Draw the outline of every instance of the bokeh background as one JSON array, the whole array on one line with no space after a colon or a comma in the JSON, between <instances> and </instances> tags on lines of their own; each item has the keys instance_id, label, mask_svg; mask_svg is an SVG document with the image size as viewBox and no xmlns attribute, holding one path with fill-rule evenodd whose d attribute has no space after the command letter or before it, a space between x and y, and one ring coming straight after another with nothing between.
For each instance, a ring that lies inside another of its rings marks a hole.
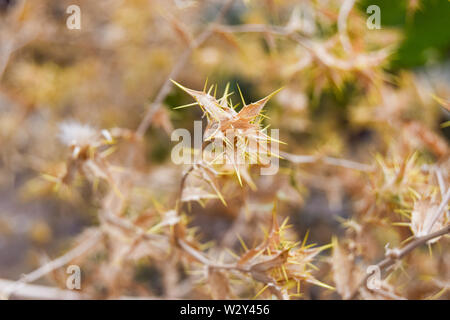
<instances>
[{"instance_id":1,"label":"bokeh background","mask_svg":"<svg viewBox=\"0 0 450 320\"><path fill-rule=\"evenodd\" d=\"M56 175L63 170L68 151L58 137L59 124L70 119L98 128L137 128L146 111L173 68L195 37L213 21L223 1L139 0L128 1L38 0L34 1L0 0L0 277L14 280L68 249L76 236L89 226L96 225L100 199L87 181L79 181L72 192L55 192L54 187L42 174ZM355 55L364 55L387 47L390 53L378 62L342 70L313 58L304 47L286 38L263 32L233 33L219 30L192 54L176 77L177 81L190 88L201 90L207 78L222 91L228 81L236 93L238 83L246 101L255 101L283 86L283 90L269 102L266 113L272 128L279 128L284 151L300 154L325 154L371 164L376 155L387 156L395 151L403 155L417 150L425 161L446 161L450 129L441 125L449 120L448 101L450 94L450 2L446 0L359 0L348 17L347 30ZM360 178L343 170L318 166L294 166L283 161L279 177L261 177L254 204L258 211L270 212L274 192L284 216L289 216L300 238L310 229L310 240L321 245L330 243L332 236L345 234L339 218L349 219L354 214ZM341 1L240 0L235 2L221 24L229 26L256 24L290 26L299 34L325 48L336 58L351 61L339 44L337 21ZM147 174L146 187L136 207L166 205L172 200L181 170L170 161L171 147L170 134L174 128L192 129L193 121L201 118L203 112L197 107L178 109L174 107L192 102L187 94L172 87L144 137L143 148L136 169ZM215 201L204 207L192 203L192 224L198 227L203 241L223 241L238 249L239 243L227 232L236 219L239 203L234 206L232 198L227 208ZM417 121L439 140L436 147L414 139L414 131L404 128L409 121ZM136 269L136 281L159 288L157 271L144 263ZM68 30L66 7L75 3L81 7L81 30ZM368 30L366 8L374 3L381 8L381 30ZM399 236L374 232L383 242L399 243ZM117 167L123 165L126 146L112 158ZM310 292L310 298L321 297L321 290ZM378 247L372 257L383 254ZM419 288L415 297L423 297ZM423 294L435 291L428 287ZM42 283L51 283L51 279L44 279Z\"/></svg>"}]
</instances>

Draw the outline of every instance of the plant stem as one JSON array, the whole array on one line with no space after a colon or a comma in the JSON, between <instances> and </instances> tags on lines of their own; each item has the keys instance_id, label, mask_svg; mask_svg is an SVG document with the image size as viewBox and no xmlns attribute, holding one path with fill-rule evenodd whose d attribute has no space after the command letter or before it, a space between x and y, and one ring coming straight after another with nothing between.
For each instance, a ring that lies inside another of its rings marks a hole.
<instances>
[{"instance_id":1,"label":"plant stem","mask_svg":"<svg viewBox=\"0 0 450 320\"><path fill-rule=\"evenodd\" d=\"M15 291L20 289L24 284L36 281L52 271L62 267L70 262L76 258L82 255L92 248L101 239L102 235L101 230L94 230L90 238L87 239L74 248L69 251L65 254L45 264L39 268L23 276L19 281L11 282L11 286L3 289L2 295L7 298Z\"/></svg>"},{"instance_id":2,"label":"plant stem","mask_svg":"<svg viewBox=\"0 0 450 320\"><path fill-rule=\"evenodd\" d=\"M169 93L172 86L171 79L175 79L185 66L194 50L201 46L214 32L212 24L202 32L197 38L193 40L191 44L178 59L177 63L175 65L159 91L155 99L150 105L145 114L143 119L139 125L136 132L139 138L143 136L149 127L157 110L160 108L162 103ZM216 17L213 23L220 23L224 18L226 14L232 6L234 0L227 0L222 7Z\"/></svg>"},{"instance_id":3,"label":"plant stem","mask_svg":"<svg viewBox=\"0 0 450 320\"><path fill-rule=\"evenodd\" d=\"M418 247L433 239L444 235L450 233L450 224L440 230L424 236L417 238L402 248L400 249L392 249L390 252L393 254L386 255L386 257L376 265L380 270L385 269L393 264L397 261L401 259L408 254L413 250ZM368 279L372 274L367 274L356 288L354 292L351 294L349 299L354 299L357 295L361 287L365 285Z\"/></svg>"}]
</instances>

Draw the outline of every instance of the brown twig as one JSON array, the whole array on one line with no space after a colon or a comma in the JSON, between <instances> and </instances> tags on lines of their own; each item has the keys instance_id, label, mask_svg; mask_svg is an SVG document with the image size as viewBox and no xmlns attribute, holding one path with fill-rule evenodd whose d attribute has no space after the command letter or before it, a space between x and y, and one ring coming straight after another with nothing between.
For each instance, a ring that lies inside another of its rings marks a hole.
<instances>
[{"instance_id":1,"label":"brown twig","mask_svg":"<svg viewBox=\"0 0 450 320\"><path fill-rule=\"evenodd\" d=\"M196 260L198 262L210 268L222 269L227 270L236 270L244 272L248 271L244 269L239 267L235 264L219 264L212 261L210 259L194 248L191 247L191 246L181 239L177 239L178 244L183 250L185 252L190 256Z\"/></svg>"},{"instance_id":2,"label":"brown twig","mask_svg":"<svg viewBox=\"0 0 450 320\"><path fill-rule=\"evenodd\" d=\"M39 285L34 285L24 284L15 289L14 292L9 293L5 298L12 299L53 300L79 300L83 299L83 295L75 291L63 290L58 288ZM0 292L6 291L10 288L15 286L16 282L9 280L0 279Z\"/></svg>"},{"instance_id":3,"label":"brown twig","mask_svg":"<svg viewBox=\"0 0 450 320\"><path fill-rule=\"evenodd\" d=\"M285 37L295 42L307 50L317 61L326 66L334 68L338 70L346 71L359 70L363 64L365 68L380 64L390 53L390 49L385 48L364 55L359 53L359 59L354 58L348 59L340 59L328 51L327 44L322 42L314 41L298 33L294 32L287 27L258 24L243 24L245 25L231 26L216 26L215 29L220 32L237 33L259 33L276 35Z\"/></svg>"},{"instance_id":4,"label":"brown twig","mask_svg":"<svg viewBox=\"0 0 450 320\"><path fill-rule=\"evenodd\" d=\"M179 216L182 203L182 199L183 191L185 187L187 179L192 171L194 170L194 166L193 165L189 167L187 171L184 172L180 182L180 184L176 201L175 208L176 214Z\"/></svg>"},{"instance_id":5,"label":"brown twig","mask_svg":"<svg viewBox=\"0 0 450 320\"><path fill-rule=\"evenodd\" d=\"M383 270L394 264L397 261L401 259L408 254L413 250L418 247L433 239L444 235L450 233L450 224L440 230L424 236L417 238L400 249L391 249L387 251L385 258L376 265L380 270ZM372 274L366 274L360 283L351 295L349 299L354 299L357 295L359 291L362 286L366 285L367 281Z\"/></svg>"},{"instance_id":6,"label":"brown twig","mask_svg":"<svg viewBox=\"0 0 450 320\"><path fill-rule=\"evenodd\" d=\"M281 36L287 36L293 32L282 26L277 26L262 24L244 24L242 25L235 25L231 26L225 25L215 25L213 28L214 31L225 33L268 33Z\"/></svg>"},{"instance_id":7,"label":"brown twig","mask_svg":"<svg viewBox=\"0 0 450 320\"><path fill-rule=\"evenodd\" d=\"M19 290L24 284L36 281L52 271L62 267L70 262L76 258L82 255L92 248L100 240L102 236L102 232L99 230L94 230L92 235L87 239L63 255L58 258L51 261L45 264L32 272L25 275L19 280L15 282L11 282L11 287L6 288L2 291L2 295L7 298L17 290Z\"/></svg>"},{"instance_id":8,"label":"brown twig","mask_svg":"<svg viewBox=\"0 0 450 320\"><path fill-rule=\"evenodd\" d=\"M142 137L150 126L156 111L160 108L162 103L169 93L172 86L171 78L172 79L176 78L188 61L193 51L202 45L214 32L212 25L211 25L203 31L198 37L193 40L191 44L178 59L178 60L156 96L155 100L151 103L138 127L137 132L138 137ZM227 0L222 7L216 17L213 23L220 23L224 18L226 14L232 6L234 0Z\"/></svg>"},{"instance_id":9,"label":"brown twig","mask_svg":"<svg viewBox=\"0 0 450 320\"><path fill-rule=\"evenodd\" d=\"M46 300L82 300L87 298L82 292L78 292L73 290L65 290L53 287L38 285L24 284L8 297L11 299L15 299ZM157 297L143 297L125 296L121 296L117 299L124 300L137 300L135 299L144 300L161 300ZM0 292L14 285L16 283L10 280L0 279Z\"/></svg>"},{"instance_id":10,"label":"brown twig","mask_svg":"<svg viewBox=\"0 0 450 320\"><path fill-rule=\"evenodd\" d=\"M332 157L326 156L302 155L296 155L285 152L280 152L280 156L293 163L300 164L312 163L316 163L321 162L330 165L338 166L350 169L361 171L373 171L373 166L346 159Z\"/></svg>"}]
</instances>

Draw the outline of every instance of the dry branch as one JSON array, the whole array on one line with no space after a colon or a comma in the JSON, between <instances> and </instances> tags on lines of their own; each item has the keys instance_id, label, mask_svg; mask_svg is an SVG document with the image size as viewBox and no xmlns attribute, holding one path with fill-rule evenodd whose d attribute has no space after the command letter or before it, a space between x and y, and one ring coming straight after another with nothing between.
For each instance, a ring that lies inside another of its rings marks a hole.
<instances>
[{"instance_id":1,"label":"dry branch","mask_svg":"<svg viewBox=\"0 0 450 320\"><path fill-rule=\"evenodd\" d=\"M450 225L447 226L437 231L427 235L417 238L402 248L400 249L389 249L386 253L386 257L376 265L380 270L384 270L407 255L416 248L428 242L428 241L450 233ZM372 274L366 274L363 279L357 287L357 288L350 297L350 299L354 299L357 295L361 287L366 285L367 281Z\"/></svg>"},{"instance_id":2,"label":"dry branch","mask_svg":"<svg viewBox=\"0 0 450 320\"><path fill-rule=\"evenodd\" d=\"M2 295L7 298L15 292L23 287L27 283L33 282L41 278L47 274L55 270L64 266L69 263L76 258L82 255L88 251L98 243L102 236L101 230L94 230L90 237L63 255L58 258L51 261L45 264L32 272L25 275L19 280L15 282L11 282L11 286L3 288Z\"/></svg>"},{"instance_id":3,"label":"dry branch","mask_svg":"<svg viewBox=\"0 0 450 320\"><path fill-rule=\"evenodd\" d=\"M193 40L191 44L177 60L177 62L167 78L156 96L155 100L151 103L136 131L138 136L143 136L149 127L157 110L160 108L162 103L169 93L172 86L171 79L175 79L188 61L194 50L201 46L214 32L212 24L204 30L198 37ZM213 23L220 23L223 19L233 4L234 0L227 0L217 15Z\"/></svg>"}]
</instances>

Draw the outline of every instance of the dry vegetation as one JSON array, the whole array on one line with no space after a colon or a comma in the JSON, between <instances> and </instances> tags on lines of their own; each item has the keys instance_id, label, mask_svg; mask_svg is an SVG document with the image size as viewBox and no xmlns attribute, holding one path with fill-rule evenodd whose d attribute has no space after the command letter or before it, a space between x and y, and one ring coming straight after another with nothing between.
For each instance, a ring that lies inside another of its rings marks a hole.
<instances>
[{"instance_id":1,"label":"dry vegetation","mask_svg":"<svg viewBox=\"0 0 450 320\"><path fill-rule=\"evenodd\" d=\"M294 1L189 1L138 0L134 1L4 1L0 1L0 290L4 298L104 299L133 297L159 299L449 299L450 274L449 225L450 172L449 148L444 129L449 122L450 66L442 64L416 71L388 68L403 35L396 29L369 30L366 26L367 14L356 8L354 0ZM171 132L177 128L193 129L193 120L201 120L217 139L229 128L239 129L240 136L231 141L244 159L260 159L261 148L247 152L240 149L254 131L272 144L265 128L278 128L281 142L279 154L280 167L276 175L259 175L263 161L248 165L231 161L231 165L218 165L205 150L204 159L192 165L175 165L171 159ZM81 5L82 30L66 29L66 6L75 3ZM67 265L80 265L82 272L82 290L66 291ZM367 287L369 265L380 267L381 285L375 289ZM62 229L52 222L56 216L73 223ZM411 2L407 12L411 18L419 8ZM25 249L15 245L20 238L28 239ZM15 250L21 258L8 264ZM39 204L35 211L25 204Z\"/></svg>"}]
</instances>

